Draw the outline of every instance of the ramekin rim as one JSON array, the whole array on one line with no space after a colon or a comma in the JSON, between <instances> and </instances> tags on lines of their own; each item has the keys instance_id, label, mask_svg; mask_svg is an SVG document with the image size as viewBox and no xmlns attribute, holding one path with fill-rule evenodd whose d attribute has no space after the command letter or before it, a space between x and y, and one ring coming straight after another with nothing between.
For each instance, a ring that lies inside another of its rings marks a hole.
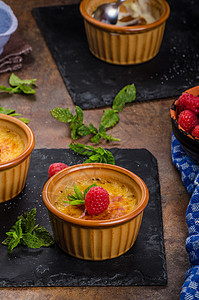
<instances>
[{"instance_id":1,"label":"ramekin rim","mask_svg":"<svg viewBox=\"0 0 199 300\"><path fill-rule=\"evenodd\" d=\"M90 16L87 12L85 6L85 2L89 0L83 0L80 4L80 12L83 18L87 20L91 24L101 28L104 30L109 31L120 32L124 33L137 32L144 32L157 27L164 23L168 18L170 14L170 7L167 1L165 0L160 0L164 6L165 8L165 10L162 16L156 21L152 23L144 25L126 26L117 26L109 24L104 23L97 20Z\"/></svg>"},{"instance_id":2,"label":"ramekin rim","mask_svg":"<svg viewBox=\"0 0 199 300\"><path fill-rule=\"evenodd\" d=\"M15 158L9 161L4 163L0 163L0 171L11 168L17 165L23 161L30 155L34 148L35 144L35 137L33 132L31 128L23 122L22 121L18 119L8 115L0 114L0 120L3 119L4 119L16 124L23 129L26 134L28 138L28 144L24 151L18 156Z\"/></svg>"},{"instance_id":3,"label":"ramekin rim","mask_svg":"<svg viewBox=\"0 0 199 300\"><path fill-rule=\"evenodd\" d=\"M48 210L54 215L59 218L66 222L85 227L103 227L116 226L123 223L127 222L136 217L141 213L142 213L147 205L149 198L149 192L147 187L145 183L139 176L132 172L122 167L116 165L112 165L103 163L87 163L74 165L60 171L50 178L45 184L42 193L43 201ZM121 170L127 175L131 174L130 178L133 178L143 191L142 200L136 207L133 211L118 218L107 220L87 220L76 218L71 217L61 212L57 209L55 207L50 201L48 197L48 188L57 177L63 177L62 173L73 171L77 168L82 167L86 168L92 166L97 167L112 168L117 171Z\"/></svg>"}]
</instances>

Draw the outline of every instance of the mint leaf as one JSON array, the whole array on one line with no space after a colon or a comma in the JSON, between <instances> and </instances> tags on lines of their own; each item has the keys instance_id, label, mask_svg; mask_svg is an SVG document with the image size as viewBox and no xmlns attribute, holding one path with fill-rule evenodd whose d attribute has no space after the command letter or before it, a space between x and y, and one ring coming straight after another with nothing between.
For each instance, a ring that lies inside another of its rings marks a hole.
<instances>
[{"instance_id":1,"label":"mint leaf","mask_svg":"<svg viewBox=\"0 0 199 300\"><path fill-rule=\"evenodd\" d=\"M8 253L11 253L12 251L20 242L22 235L21 220L18 220L12 227L9 232L5 233L9 236L2 242L2 244L7 246L8 248Z\"/></svg>"},{"instance_id":2,"label":"mint leaf","mask_svg":"<svg viewBox=\"0 0 199 300\"><path fill-rule=\"evenodd\" d=\"M11 87L6 87L2 85L0 85L0 90L3 91L11 93L13 90L13 88Z\"/></svg>"},{"instance_id":3,"label":"mint leaf","mask_svg":"<svg viewBox=\"0 0 199 300\"><path fill-rule=\"evenodd\" d=\"M101 137L107 141L107 142L116 141L120 141L120 139L112 137L111 135L107 135L107 133L106 132L102 132L101 135Z\"/></svg>"},{"instance_id":4,"label":"mint leaf","mask_svg":"<svg viewBox=\"0 0 199 300\"><path fill-rule=\"evenodd\" d=\"M101 137L100 133L98 133L91 138L91 142L97 144L100 142L101 138Z\"/></svg>"},{"instance_id":5,"label":"mint leaf","mask_svg":"<svg viewBox=\"0 0 199 300\"><path fill-rule=\"evenodd\" d=\"M89 157L84 163L95 162L100 162L104 163L115 164L115 161L113 156L111 152L100 147L95 148L95 147L82 144L78 143L77 144L71 143L69 146L71 149L81 155L83 155Z\"/></svg>"},{"instance_id":6,"label":"mint leaf","mask_svg":"<svg viewBox=\"0 0 199 300\"><path fill-rule=\"evenodd\" d=\"M75 140L81 137L80 136L78 133L79 124L74 124L71 129L71 139Z\"/></svg>"},{"instance_id":7,"label":"mint leaf","mask_svg":"<svg viewBox=\"0 0 199 300\"><path fill-rule=\"evenodd\" d=\"M90 133L96 134L98 131L96 128L97 127L93 127L95 126L91 123L90 122L89 127Z\"/></svg>"},{"instance_id":8,"label":"mint leaf","mask_svg":"<svg viewBox=\"0 0 199 300\"><path fill-rule=\"evenodd\" d=\"M87 146L79 143L74 144L76 143L72 143L68 146L75 152L76 152L81 155L85 155L87 156L91 155L92 151L94 152L95 150L95 148L91 146Z\"/></svg>"},{"instance_id":9,"label":"mint leaf","mask_svg":"<svg viewBox=\"0 0 199 300\"><path fill-rule=\"evenodd\" d=\"M22 215L17 218L20 220L21 220L21 226L23 230L23 232L28 233L28 232L32 232L33 229L35 224L36 208L33 208L30 212L26 212Z\"/></svg>"},{"instance_id":10,"label":"mint leaf","mask_svg":"<svg viewBox=\"0 0 199 300\"><path fill-rule=\"evenodd\" d=\"M104 160L103 162L105 163L106 160L106 163L111 164L115 165L113 164L115 164L115 160L112 153L110 151L106 150L105 149Z\"/></svg>"},{"instance_id":11,"label":"mint leaf","mask_svg":"<svg viewBox=\"0 0 199 300\"><path fill-rule=\"evenodd\" d=\"M34 236L35 236L41 240L42 242L42 246L48 247L49 246L53 244L54 244L54 242L52 236L50 234L44 227L38 225L36 226L35 227L33 231Z\"/></svg>"},{"instance_id":12,"label":"mint leaf","mask_svg":"<svg viewBox=\"0 0 199 300\"><path fill-rule=\"evenodd\" d=\"M108 142L113 141L121 141L117 138L115 138L110 135L107 134L106 131L105 127L101 124L100 125L99 132L96 134L91 138L91 142L97 144L100 142L101 138L102 138Z\"/></svg>"},{"instance_id":13,"label":"mint leaf","mask_svg":"<svg viewBox=\"0 0 199 300\"><path fill-rule=\"evenodd\" d=\"M39 248L43 246L43 244L42 240L41 240L36 236L29 232L27 234L26 232L23 236L22 241L23 245L25 245L29 248Z\"/></svg>"},{"instance_id":14,"label":"mint leaf","mask_svg":"<svg viewBox=\"0 0 199 300\"><path fill-rule=\"evenodd\" d=\"M79 126L81 127L77 127L77 132L78 136L85 136L90 134L91 133L89 128L87 126L83 125Z\"/></svg>"},{"instance_id":15,"label":"mint leaf","mask_svg":"<svg viewBox=\"0 0 199 300\"><path fill-rule=\"evenodd\" d=\"M10 113L12 114L8 114L13 117L20 116L22 115L19 113Z\"/></svg>"},{"instance_id":16,"label":"mint leaf","mask_svg":"<svg viewBox=\"0 0 199 300\"><path fill-rule=\"evenodd\" d=\"M63 202L71 205L81 205L85 203L85 201L83 200L76 199L78 200L66 201L68 200L63 200ZM69 199L69 196L68 197Z\"/></svg>"},{"instance_id":17,"label":"mint leaf","mask_svg":"<svg viewBox=\"0 0 199 300\"><path fill-rule=\"evenodd\" d=\"M22 84L23 86L23 84L26 85L36 85L35 82L38 79L28 79L22 80L17 76L13 73L12 73L9 79L9 84L12 86L18 86Z\"/></svg>"},{"instance_id":18,"label":"mint leaf","mask_svg":"<svg viewBox=\"0 0 199 300\"><path fill-rule=\"evenodd\" d=\"M55 108L50 111L50 112L52 116L53 117L59 121L61 122L70 123L73 117L73 114L71 113L69 108L65 109L61 108Z\"/></svg>"},{"instance_id":19,"label":"mint leaf","mask_svg":"<svg viewBox=\"0 0 199 300\"><path fill-rule=\"evenodd\" d=\"M99 132L100 136L108 142L113 141L120 141L120 139L112 137L112 136L107 134L106 131L105 127L101 124L100 125Z\"/></svg>"},{"instance_id":20,"label":"mint leaf","mask_svg":"<svg viewBox=\"0 0 199 300\"><path fill-rule=\"evenodd\" d=\"M77 106L76 107L76 115L74 115L71 121L71 122L70 126L72 130L73 126L80 125L78 126L82 125L83 121L83 112L81 108Z\"/></svg>"},{"instance_id":21,"label":"mint leaf","mask_svg":"<svg viewBox=\"0 0 199 300\"><path fill-rule=\"evenodd\" d=\"M19 87L18 86L13 88L11 87L6 87L2 85L0 87L1 92L2 91L10 93L8 94L17 93L21 93L21 91Z\"/></svg>"},{"instance_id":22,"label":"mint leaf","mask_svg":"<svg viewBox=\"0 0 199 300\"><path fill-rule=\"evenodd\" d=\"M106 129L110 128L114 126L118 123L119 119L119 118L116 112L112 109L108 109L106 110L105 110L103 115L101 119L101 125Z\"/></svg>"},{"instance_id":23,"label":"mint leaf","mask_svg":"<svg viewBox=\"0 0 199 300\"><path fill-rule=\"evenodd\" d=\"M83 120L83 113L82 109L78 106L76 106L76 109L75 122L82 124Z\"/></svg>"},{"instance_id":24,"label":"mint leaf","mask_svg":"<svg viewBox=\"0 0 199 300\"><path fill-rule=\"evenodd\" d=\"M99 154L93 154L95 155L91 155L89 158L89 160L88 158L86 162L92 162L90 163L96 162L100 162L98 163L102 162L101 157Z\"/></svg>"},{"instance_id":25,"label":"mint leaf","mask_svg":"<svg viewBox=\"0 0 199 300\"><path fill-rule=\"evenodd\" d=\"M83 200L84 198L80 189L75 185L74 186L74 190L77 198L75 199L79 199Z\"/></svg>"},{"instance_id":26,"label":"mint leaf","mask_svg":"<svg viewBox=\"0 0 199 300\"><path fill-rule=\"evenodd\" d=\"M23 93L28 94L35 94L36 91L29 86L24 84L20 84L18 87Z\"/></svg>"},{"instance_id":27,"label":"mint leaf","mask_svg":"<svg viewBox=\"0 0 199 300\"><path fill-rule=\"evenodd\" d=\"M105 153L105 149L101 148L103 147L99 147L97 148L96 149L96 153L97 153L103 156Z\"/></svg>"},{"instance_id":28,"label":"mint leaf","mask_svg":"<svg viewBox=\"0 0 199 300\"><path fill-rule=\"evenodd\" d=\"M12 227L8 233L5 233L9 236L17 237L21 238L22 234L21 220L18 220Z\"/></svg>"},{"instance_id":29,"label":"mint leaf","mask_svg":"<svg viewBox=\"0 0 199 300\"><path fill-rule=\"evenodd\" d=\"M135 84L131 84L124 87L116 96L113 102L112 109L116 112L121 112L126 103L129 103L136 99L136 89L134 85Z\"/></svg>"},{"instance_id":30,"label":"mint leaf","mask_svg":"<svg viewBox=\"0 0 199 300\"><path fill-rule=\"evenodd\" d=\"M10 254L15 247L17 247L20 242L20 238L18 237L12 237L9 242L8 247L8 253Z\"/></svg>"},{"instance_id":31,"label":"mint leaf","mask_svg":"<svg viewBox=\"0 0 199 300\"><path fill-rule=\"evenodd\" d=\"M73 195L68 195L67 198L71 201L64 201L65 203L74 204L72 205L77 205L82 204L82 200L84 204L84 197L80 189L75 185L74 184L74 188L75 194Z\"/></svg>"},{"instance_id":32,"label":"mint leaf","mask_svg":"<svg viewBox=\"0 0 199 300\"><path fill-rule=\"evenodd\" d=\"M27 118L19 118L19 120L20 120L26 124L27 124L31 121Z\"/></svg>"},{"instance_id":33,"label":"mint leaf","mask_svg":"<svg viewBox=\"0 0 199 300\"><path fill-rule=\"evenodd\" d=\"M13 73L12 73L9 79L9 84L12 86L19 86L17 85L21 84L21 80L18 78L20 77L18 77Z\"/></svg>"},{"instance_id":34,"label":"mint leaf","mask_svg":"<svg viewBox=\"0 0 199 300\"><path fill-rule=\"evenodd\" d=\"M23 235L22 240L23 244L29 247L30 248L39 248L43 246L47 247L53 244L54 242L50 234L44 227L37 225L32 232L33 233L27 233Z\"/></svg>"},{"instance_id":35,"label":"mint leaf","mask_svg":"<svg viewBox=\"0 0 199 300\"><path fill-rule=\"evenodd\" d=\"M70 122L71 133L71 137L74 141L82 136L84 136L90 134L90 131L88 127L83 124L83 112L81 108L77 106L76 107L76 115L73 116Z\"/></svg>"},{"instance_id":36,"label":"mint leaf","mask_svg":"<svg viewBox=\"0 0 199 300\"><path fill-rule=\"evenodd\" d=\"M68 195L67 198L71 201L77 200L77 199L76 195Z\"/></svg>"},{"instance_id":37,"label":"mint leaf","mask_svg":"<svg viewBox=\"0 0 199 300\"><path fill-rule=\"evenodd\" d=\"M1 107L0 108L0 113L3 114L10 115L16 111L12 109L8 109Z\"/></svg>"}]
</instances>

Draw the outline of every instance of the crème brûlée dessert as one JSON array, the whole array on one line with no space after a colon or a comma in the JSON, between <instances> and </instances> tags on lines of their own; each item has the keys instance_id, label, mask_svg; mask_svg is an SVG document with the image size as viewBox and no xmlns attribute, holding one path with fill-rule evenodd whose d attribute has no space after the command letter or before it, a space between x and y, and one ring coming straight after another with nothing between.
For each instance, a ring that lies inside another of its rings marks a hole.
<instances>
[{"instance_id":1,"label":"cr\u00e8me br\u00fbl\u00e9e dessert","mask_svg":"<svg viewBox=\"0 0 199 300\"><path fill-rule=\"evenodd\" d=\"M110 178L93 178L80 182L76 182L75 184L83 194L86 189L90 186L94 184L99 187L101 187L107 191L109 195L109 204L107 209L103 212L98 215L91 215L86 211L84 205L72 205L64 202L69 199L67 197L74 194L74 183L69 183L63 191L61 191L54 205L57 209L63 213L72 217L79 218L87 220L108 220L117 218L129 213L136 207L138 202L135 191L126 184L122 183L117 180Z\"/></svg>"},{"instance_id":2,"label":"cr\u00e8me br\u00fbl\u00e9e dessert","mask_svg":"<svg viewBox=\"0 0 199 300\"><path fill-rule=\"evenodd\" d=\"M0 126L0 163L4 163L9 161L12 160L17 157L23 152L25 148L25 144L24 142L18 133L6 127L2 126Z\"/></svg>"},{"instance_id":3,"label":"cr\u00e8me br\u00fbl\u00e9e dessert","mask_svg":"<svg viewBox=\"0 0 199 300\"><path fill-rule=\"evenodd\" d=\"M148 202L149 196L148 190L145 184L140 177L126 169L115 165L100 163L85 163L82 164L70 166L58 172L47 181L43 189L42 195L44 203L48 209L49 216L56 243L66 253L79 258L89 260L104 260L120 256L131 248L137 237L140 227L144 210Z\"/></svg>"}]
</instances>

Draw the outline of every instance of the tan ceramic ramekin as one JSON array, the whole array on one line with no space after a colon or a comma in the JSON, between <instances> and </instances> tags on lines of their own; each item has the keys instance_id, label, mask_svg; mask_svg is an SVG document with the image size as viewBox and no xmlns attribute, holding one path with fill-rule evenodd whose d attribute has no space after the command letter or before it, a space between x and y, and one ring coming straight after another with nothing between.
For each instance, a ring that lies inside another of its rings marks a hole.
<instances>
[{"instance_id":1,"label":"tan ceramic ramekin","mask_svg":"<svg viewBox=\"0 0 199 300\"><path fill-rule=\"evenodd\" d=\"M18 156L14 159L4 163L0 163L0 203L9 200L13 198L21 192L25 185L26 180L29 167L30 157L34 147L35 141L34 135L31 129L24 123L16 118L6 115L0 113L0 126L2 126L12 130L19 134L25 144L25 148L23 152Z\"/></svg>"},{"instance_id":2,"label":"tan ceramic ramekin","mask_svg":"<svg viewBox=\"0 0 199 300\"><path fill-rule=\"evenodd\" d=\"M131 248L137 237L141 223L144 209L148 202L149 195L148 190L144 182L135 174L121 167L107 164L94 163L92 164L85 164L75 165L59 172L49 179L45 185L43 191L43 201L48 209L50 221L56 242L61 249L67 253L78 258L89 260L101 260L110 259L121 255ZM110 178L110 177L128 185L132 188L136 195L138 200L138 204L134 210L130 213L118 218L107 220L86 220L69 216L56 209L54 205L58 195L65 187L67 183L72 182L74 185L77 180L79 181L92 178Z\"/></svg>"},{"instance_id":3,"label":"tan ceramic ramekin","mask_svg":"<svg viewBox=\"0 0 199 300\"><path fill-rule=\"evenodd\" d=\"M93 13L98 6L104 3L115 2L111 0L83 0L80 5L80 11L84 19L84 24L90 51L95 56L100 59L109 63L125 65L143 63L155 57L159 51L162 42L166 21L170 13L170 9L168 3L164 0L151 0L153 5L159 13L160 16L158 20L150 24L135 26L127 26L123 27L114 25L106 24L97 20L92 17Z\"/></svg>"}]
</instances>

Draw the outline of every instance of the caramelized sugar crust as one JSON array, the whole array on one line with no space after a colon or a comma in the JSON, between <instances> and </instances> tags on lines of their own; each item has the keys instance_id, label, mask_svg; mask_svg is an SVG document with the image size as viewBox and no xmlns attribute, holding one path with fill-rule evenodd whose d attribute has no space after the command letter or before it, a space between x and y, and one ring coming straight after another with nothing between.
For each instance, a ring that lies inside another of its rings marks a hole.
<instances>
[{"instance_id":1,"label":"caramelized sugar crust","mask_svg":"<svg viewBox=\"0 0 199 300\"><path fill-rule=\"evenodd\" d=\"M129 213L136 207L137 203L137 199L135 191L127 185L111 178L92 178L81 182L75 182L71 183L62 191L60 191L59 197L55 203L55 207L63 213L76 218L81 218L87 220L107 220L117 218ZM102 187L108 191L110 199L110 203L108 209L101 214L97 216L92 216L87 214L85 210L85 205L72 205L64 203L64 200L68 200L67 195L74 195L74 184L78 186L80 190L84 193L85 189L95 182L97 185Z\"/></svg>"},{"instance_id":2,"label":"caramelized sugar crust","mask_svg":"<svg viewBox=\"0 0 199 300\"><path fill-rule=\"evenodd\" d=\"M19 134L5 127L1 126L0 127L0 163L4 163L13 159L20 155L24 150L25 149L25 145Z\"/></svg>"}]
</instances>

